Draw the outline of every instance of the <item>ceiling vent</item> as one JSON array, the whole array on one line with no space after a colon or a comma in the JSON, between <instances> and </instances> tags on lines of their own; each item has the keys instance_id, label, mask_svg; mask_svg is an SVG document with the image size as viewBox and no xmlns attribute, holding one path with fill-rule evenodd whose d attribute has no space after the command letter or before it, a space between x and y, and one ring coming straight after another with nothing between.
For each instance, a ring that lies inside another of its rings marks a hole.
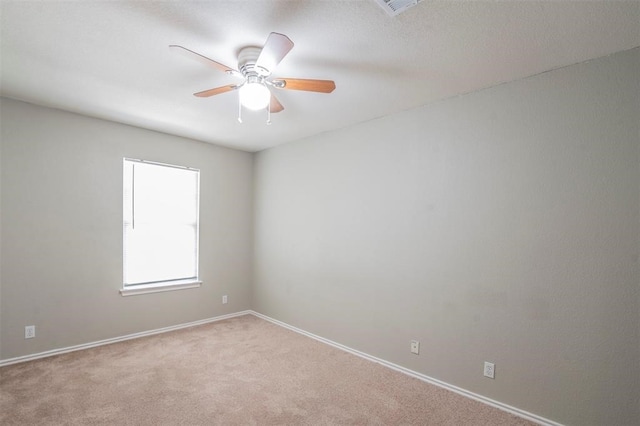
<instances>
[{"instance_id":1,"label":"ceiling vent","mask_svg":"<svg viewBox=\"0 0 640 426\"><path fill-rule=\"evenodd\" d=\"M395 16L416 5L422 0L375 0L390 16Z\"/></svg>"}]
</instances>

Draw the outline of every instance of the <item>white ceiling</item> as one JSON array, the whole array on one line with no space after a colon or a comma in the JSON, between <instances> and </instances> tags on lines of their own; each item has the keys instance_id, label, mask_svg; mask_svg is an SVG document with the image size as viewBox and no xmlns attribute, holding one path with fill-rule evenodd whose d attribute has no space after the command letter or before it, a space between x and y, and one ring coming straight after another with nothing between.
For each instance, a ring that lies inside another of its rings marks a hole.
<instances>
[{"instance_id":1,"label":"white ceiling","mask_svg":"<svg viewBox=\"0 0 640 426\"><path fill-rule=\"evenodd\" d=\"M639 46L640 42L640 1L423 1L415 7L392 18L373 0L322 1L318 0L184 1L1 1L1 95L8 97L243 150L256 151L415 107L438 100ZM236 69L238 50L247 45L262 45L271 31L287 34L296 45L275 70L274 76L335 80L337 89L331 94L278 90L276 94L286 110L272 116L273 125L265 125L266 112L243 113L244 124L237 123L237 91L208 98L195 98L192 93L239 81L170 50L168 45L177 43Z\"/></svg>"}]
</instances>

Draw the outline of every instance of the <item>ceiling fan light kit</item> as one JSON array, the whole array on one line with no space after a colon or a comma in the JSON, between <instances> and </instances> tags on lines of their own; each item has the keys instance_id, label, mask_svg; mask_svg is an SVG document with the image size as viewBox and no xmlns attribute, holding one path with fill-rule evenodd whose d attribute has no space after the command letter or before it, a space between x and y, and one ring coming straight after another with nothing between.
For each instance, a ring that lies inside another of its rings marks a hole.
<instances>
[{"instance_id":1,"label":"ceiling fan light kit","mask_svg":"<svg viewBox=\"0 0 640 426\"><path fill-rule=\"evenodd\" d=\"M239 92L240 103L245 107L251 110L260 110L268 107L270 103L270 99L271 95L269 90L262 82L248 82L240 87Z\"/></svg>"},{"instance_id":2,"label":"ceiling fan light kit","mask_svg":"<svg viewBox=\"0 0 640 426\"><path fill-rule=\"evenodd\" d=\"M170 45L169 47L175 50L229 75L245 79L242 83L223 86L195 93L196 97L208 97L238 89L239 97L239 104L238 121L242 123L242 107L253 110L267 109L267 124L271 123L270 114L282 111L284 108L271 91L270 87L278 89L307 91L322 93L331 93L335 88L335 82L328 80L281 78L269 79L274 69L295 45L286 35L271 32L262 48L250 46L242 49L238 55L238 71L179 45Z\"/></svg>"}]
</instances>

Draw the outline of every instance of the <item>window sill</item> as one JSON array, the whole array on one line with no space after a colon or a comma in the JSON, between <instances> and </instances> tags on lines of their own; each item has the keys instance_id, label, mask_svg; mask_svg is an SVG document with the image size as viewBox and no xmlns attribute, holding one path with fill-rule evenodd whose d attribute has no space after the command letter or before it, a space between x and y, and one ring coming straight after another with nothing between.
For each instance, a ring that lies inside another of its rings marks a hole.
<instances>
[{"instance_id":1,"label":"window sill","mask_svg":"<svg viewBox=\"0 0 640 426\"><path fill-rule=\"evenodd\" d=\"M180 290L200 287L203 281L193 281L188 281L166 284L160 283L156 284L152 284L131 286L120 290L120 294L123 296L131 296L152 293Z\"/></svg>"}]
</instances>

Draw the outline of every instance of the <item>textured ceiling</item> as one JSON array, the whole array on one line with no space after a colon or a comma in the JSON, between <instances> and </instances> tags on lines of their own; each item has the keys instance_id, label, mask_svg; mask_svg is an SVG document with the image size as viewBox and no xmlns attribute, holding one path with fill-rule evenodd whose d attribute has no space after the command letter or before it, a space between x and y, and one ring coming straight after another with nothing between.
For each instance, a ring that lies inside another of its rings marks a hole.
<instances>
[{"instance_id":1,"label":"textured ceiling","mask_svg":"<svg viewBox=\"0 0 640 426\"><path fill-rule=\"evenodd\" d=\"M74 2L1 0L1 92L3 96L249 151L256 151L461 94L631 48L640 46L640 1L424 1L396 17L389 17L374 0L307 1L98 1ZM242 125L237 120L237 91L202 99L191 95L195 92L239 81L232 77L172 52L167 45L179 44L235 68L239 49L248 45L262 45L271 31L287 34L296 45L274 72L276 76L335 80L337 88L332 94L277 90L276 94L286 110L272 116L273 125L265 125L266 113L244 112Z\"/></svg>"}]
</instances>

